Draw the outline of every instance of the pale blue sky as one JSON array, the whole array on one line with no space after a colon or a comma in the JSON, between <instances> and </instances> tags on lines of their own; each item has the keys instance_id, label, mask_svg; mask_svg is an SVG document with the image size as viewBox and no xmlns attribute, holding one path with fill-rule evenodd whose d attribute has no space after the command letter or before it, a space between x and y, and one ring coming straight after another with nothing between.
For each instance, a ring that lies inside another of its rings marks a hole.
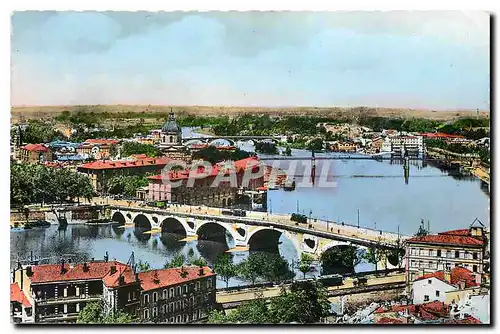
<instances>
[{"instance_id":1,"label":"pale blue sky","mask_svg":"<svg viewBox=\"0 0 500 334\"><path fill-rule=\"evenodd\" d=\"M229 13L63 12L17 12L12 17L12 105L101 104L245 105L260 106L375 106L443 109L468 108L489 109L489 17L486 13L454 12L405 12L259 13Z\"/></svg>"}]
</instances>

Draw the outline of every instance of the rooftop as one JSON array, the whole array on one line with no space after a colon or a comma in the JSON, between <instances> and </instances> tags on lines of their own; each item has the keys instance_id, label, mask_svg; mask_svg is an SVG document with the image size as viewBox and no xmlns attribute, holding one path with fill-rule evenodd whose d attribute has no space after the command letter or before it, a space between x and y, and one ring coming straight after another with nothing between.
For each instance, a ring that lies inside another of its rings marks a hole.
<instances>
[{"instance_id":1,"label":"rooftop","mask_svg":"<svg viewBox=\"0 0 500 334\"><path fill-rule=\"evenodd\" d=\"M194 266L185 266L181 268L174 268L154 270L139 273L138 275L141 285L142 290L147 291L170 286L179 284L180 283L197 279L203 276L204 277L214 276L216 274L207 266L202 267ZM183 278L181 275L182 269L187 273ZM199 275L202 268L203 275Z\"/></svg>"},{"instance_id":2,"label":"rooftop","mask_svg":"<svg viewBox=\"0 0 500 334\"><path fill-rule=\"evenodd\" d=\"M450 275L450 279L449 281L445 279L445 275L444 271L439 271L423 275L415 280L416 281L432 278L436 278L442 281L449 283L453 285L457 285L461 281L465 281L465 286L466 288L470 287L474 287L480 285L476 281L475 275L469 270L465 268L459 266L451 269Z\"/></svg>"},{"instance_id":3,"label":"rooftop","mask_svg":"<svg viewBox=\"0 0 500 334\"><path fill-rule=\"evenodd\" d=\"M46 152L50 150L45 146L42 144L28 144L23 147L25 150L37 152Z\"/></svg>"},{"instance_id":4,"label":"rooftop","mask_svg":"<svg viewBox=\"0 0 500 334\"><path fill-rule=\"evenodd\" d=\"M134 161L124 160L118 160L114 161L110 160L99 160L80 165L79 168L88 169L100 170L105 169L110 169L131 168L152 165L163 166L167 164L169 158L163 157L158 158L146 158L138 159Z\"/></svg>"},{"instance_id":5,"label":"rooftop","mask_svg":"<svg viewBox=\"0 0 500 334\"><path fill-rule=\"evenodd\" d=\"M17 283L11 283L10 286L10 301L13 302L17 302L21 303L24 307L30 307L32 306L30 302L27 298L23 291L22 291Z\"/></svg>"},{"instance_id":6,"label":"rooftop","mask_svg":"<svg viewBox=\"0 0 500 334\"><path fill-rule=\"evenodd\" d=\"M110 139L87 139L86 141L81 144L82 145L112 145L117 144L121 141L118 140Z\"/></svg>"},{"instance_id":7,"label":"rooftop","mask_svg":"<svg viewBox=\"0 0 500 334\"><path fill-rule=\"evenodd\" d=\"M483 240L467 235L465 235L463 230L455 230L453 231L443 232L436 235L417 236L407 239L406 242L411 243L437 244L442 244L464 246L483 246Z\"/></svg>"}]
</instances>

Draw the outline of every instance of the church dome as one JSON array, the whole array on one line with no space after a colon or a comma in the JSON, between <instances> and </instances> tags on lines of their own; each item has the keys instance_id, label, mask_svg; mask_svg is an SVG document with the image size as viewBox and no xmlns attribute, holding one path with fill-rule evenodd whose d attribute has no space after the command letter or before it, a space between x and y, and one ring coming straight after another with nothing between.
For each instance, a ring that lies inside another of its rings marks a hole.
<instances>
[{"instance_id":1,"label":"church dome","mask_svg":"<svg viewBox=\"0 0 500 334\"><path fill-rule=\"evenodd\" d=\"M181 129L177 123L176 123L174 114L175 113L171 112L167 121L168 122L165 122L162 128L162 132L176 133L180 133L181 131Z\"/></svg>"}]
</instances>

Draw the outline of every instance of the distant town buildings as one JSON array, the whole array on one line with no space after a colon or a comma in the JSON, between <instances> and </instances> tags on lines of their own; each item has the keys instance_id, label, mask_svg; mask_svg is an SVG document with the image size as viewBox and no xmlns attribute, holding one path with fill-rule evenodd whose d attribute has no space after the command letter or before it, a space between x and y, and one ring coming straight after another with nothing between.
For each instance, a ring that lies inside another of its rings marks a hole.
<instances>
[{"instance_id":1,"label":"distant town buildings","mask_svg":"<svg viewBox=\"0 0 500 334\"><path fill-rule=\"evenodd\" d=\"M119 140L105 139L88 139L79 145L76 150L78 154L96 159L110 158L110 150L113 145L117 145L121 142Z\"/></svg>"},{"instance_id":2,"label":"distant town buildings","mask_svg":"<svg viewBox=\"0 0 500 334\"><path fill-rule=\"evenodd\" d=\"M52 161L53 156L52 152L48 147L43 144L27 144L21 148L19 156L20 160L27 163L34 163L48 161Z\"/></svg>"}]
</instances>

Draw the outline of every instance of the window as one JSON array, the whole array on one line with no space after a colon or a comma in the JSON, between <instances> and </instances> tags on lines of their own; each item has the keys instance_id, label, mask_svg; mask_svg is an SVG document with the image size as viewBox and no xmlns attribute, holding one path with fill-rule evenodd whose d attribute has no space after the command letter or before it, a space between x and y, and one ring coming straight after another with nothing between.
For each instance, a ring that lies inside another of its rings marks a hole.
<instances>
[{"instance_id":1,"label":"window","mask_svg":"<svg viewBox=\"0 0 500 334\"><path fill-rule=\"evenodd\" d=\"M440 296L440 292L441 291L437 290L436 290L435 294L436 292L436 297L439 297Z\"/></svg>"},{"instance_id":2,"label":"window","mask_svg":"<svg viewBox=\"0 0 500 334\"><path fill-rule=\"evenodd\" d=\"M478 253L477 252L473 252L472 257L475 261L476 260L478 259Z\"/></svg>"},{"instance_id":3,"label":"window","mask_svg":"<svg viewBox=\"0 0 500 334\"><path fill-rule=\"evenodd\" d=\"M430 279L428 279L428 284L432 284L432 280Z\"/></svg>"},{"instance_id":4,"label":"window","mask_svg":"<svg viewBox=\"0 0 500 334\"><path fill-rule=\"evenodd\" d=\"M174 303L171 302L169 305L169 312L172 313L174 309Z\"/></svg>"},{"instance_id":5,"label":"window","mask_svg":"<svg viewBox=\"0 0 500 334\"><path fill-rule=\"evenodd\" d=\"M170 298L173 298L174 296L174 288L170 288Z\"/></svg>"},{"instance_id":6,"label":"window","mask_svg":"<svg viewBox=\"0 0 500 334\"><path fill-rule=\"evenodd\" d=\"M459 258L460 252L459 251L455 251L455 258Z\"/></svg>"},{"instance_id":7,"label":"window","mask_svg":"<svg viewBox=\"0 0 500 334\"><path fill-rule=\"evenodd\" d=\"M187 294L188 292L188 285L187 284L183 286L184 290L184 293Z\"/></svg>"},{"instance_id":8,"label":"window","mask_svg":"<svg viewBox=\"0 0 500 334\"><path fill-rule=\"evenodd\" d=\"M197 282L196 283L195 291L198 291L200 288L200 282L199 281Z\"/></svg>"},{"instance_id":9,"label":"window","mask_svg":"<svg viewBox=\"0 0 500 334\"><path fill-rule=\"evenodd\" d=\"M156 318L158 314L158 312L157 307L154 307L153 309L152 316L153 314L153 318Z\"/></svg>"},{"instance_id":10,"label":"window","mask_svg":"<svg viewBox=\"0 0 500 334\"><path fill-rule=\"evenodd\" d=\"M424 301L429 301L429 296L428 295L424 295Z\"/></svg>"},{"instance_id":11,"label":"window","mask_svg":"<svg viewBox=\"0 0 500 334\"><path fill-rule=\"evenodd\" d=\"M157 302L158 298L158 294L159 293L155 292L153 294L153 303Z\"/></svg>"},{"instance_id":12,"label":"window","mask_svg":"<svg viewBox=\"0 0 500 334\"><path fill-rule=\"evenodd\" d=\"M174 317L171 317L169 320L170 323L174 323L174 319L175 321Z\"/></svg>"},{"instance_id":13,"label":"window","mask_svg":"<svg viewBox=\"0 0 500 334\"><path fill-rule=\"evenodd\" d=\"M441 250L437 250L437 256L440 257L441 257Z\"/></svg>"},{"instance_id":14,"label":"window","mask_svg":"<svg viewBox=\"0 0 500 334\"><path fill-rule=\"evenodd\" d=\"M144 319L149 319L149 309L145 309L144 312Z\"/></svg>"},{"instance_id":15,"label":"window","mask_svg":"<svg viewBox=\"0 0 500 334\"><path fill-rule=\"evenodd\" d=\"M207 287L210 288L212 287L212 282L210 278L208 278L207 281Z\"/></svg>"},{"instance_id":16,"label":"window","mask_svg":"<svg viewBox=\"0 0 500 334\"><path fill-rule=\"evenodd\" d=\"M128 294L128 301L131 301L132 299L132 294L130 291Z\"/></svg>"},{"instance_id":17,"label":"window","mask_svg":"<svg viewBox=\"0 0 500 334\"><path fill-rule=\"evenodd\" d=\"M177 318L177 323L181 323L181 315L178 315Z\"/></svg>"},{"instance_id":18,"label":"window","mask_svg":"<svg viewBox=\"0 0 500 334\"><path fill-rule=\"evenodd\" d=\"M181 289L181 288L179 285L177 288L177 296L180 296L182 294Z\"/></svg>"},{"instance_id":19,"label":"window","mask_svg":"<svg viewBox=\"0 0 500 334\"><path fill-rule=\"evenodd\" d=\"M193 311L192 317L193 321L196 321L197 319L197 311L195 311L194 313Z\"/></svg>"},{"instance_id":20,"label":"window","mask_svg":"<svg viewBox=\"0 0 500 334\"><path fill-rule=\"evenodd\" d=\"M163 304L165 305L162 305L162 313L165 314L167 313L167 304Z\"/></svg>"},{"instance_id":21,"label":"window","mask_svg":"<svg viewBox=\"0 0 500 334\"><path fill-rule=\"evenodd\" d=\"M168 291L169 290L165 289L163 291L163 299L167 299L168 297Z\"/></svg>"},{"instance_id":22,"label":"window","mask_svg":"<svg viewBox=\"0 0 500 334\"><path fill-rule=\"evenodd\" d=\"M473 265L473 270L471 271L476 272L478 271L478 269L477 265Z\"/></svg>"},{"instance_id":23,"label":"window","mask_svg":"<svg viewBox=\"0 0 500 334\"><path fill-rule=\"evenodd\" d=\"M143 298L143 302L145 306L147 304L149 303L149 295L147 294L145 294Z\"/></svg>"}]
</instances>

